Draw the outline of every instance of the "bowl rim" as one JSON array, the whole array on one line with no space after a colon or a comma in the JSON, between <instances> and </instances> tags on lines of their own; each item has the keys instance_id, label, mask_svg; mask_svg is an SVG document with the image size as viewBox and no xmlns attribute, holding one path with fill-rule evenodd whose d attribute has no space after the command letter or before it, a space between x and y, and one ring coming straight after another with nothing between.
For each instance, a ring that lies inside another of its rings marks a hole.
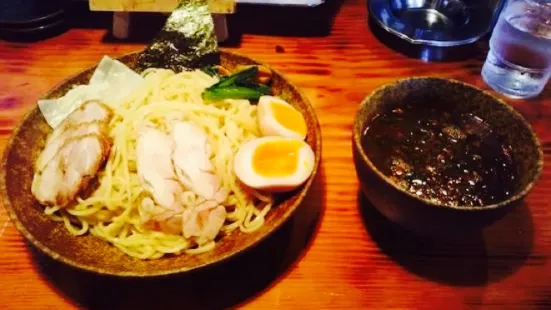
<instances>
[{"instance_id":1,"label":"bowl rim","mask_svg":"<svg viewBox=\"0 0 551 310\"><path fill-rule=\"evenodd\" d=\"M118 277L139 278L149 278L173 275L194 271L227 261L242 254L256 246L280 228L294 213L301 204L311 188L317 176L321 161L322 151L321 127L314 107L304 92L293 83L284 75L270 66L242 54L220 49L219 52L222 57L223 53L232 57L250 60L251 62L268 67L273 72L289 83L289 87L299 95L305 104L307 113L311 115L314 122L315 141L316 145L314 150L315 156L315 161L312 173L306 182L299 188L300 192L293 203L287 209L267 230L252 241L249 245L223 254L210 261L190 267L182 267L156 272L141 273L132 271L114 271L79 262L61 255L47 245L37 240L21 222L13 208L7 192L7 159L14 146L13 142L20 132L24 123L28 120L38 107L37 105L32 105L13 130L4 150L0 167L0 191L1 201L12 222L19 232L33 245L45 254L54 260L87 272ZM99 63L95 64L65 78L43 93L37 100L45 98L54 91L83 73L96 67ZM118 60L141 53L143 49L113 57ZM108 245L108 241L103 241Z\"/></svg>"},{"instance_id":2,"label":"bowl rim","mask_svg":"<svg viewBox=\"0 0 551 310\"><path fill-rule=\"evenodd\" d=\"M364 98L358 107L355 117L353 131L353 145L360 155L361 159L377 176L381 180L392 187L399 192L424 204L433 207L469 212L478 211L484 211L501 208L520 200L528 194L540 177L543 169L544 158L541 144L536 134L528 122L518 111L501 99L482 89L470 84L455 79L432 76L414 76L406 78L399 79L383 85L377 88ZM412 80L436 80L454 84L459 84L489 97L497 103L505 107L507 111L529 130L532 142L536 148L538 153L536 172L531 181L518 193L500 202L482 206L466 206L460 205L454 206L441 203L436 203L413 194L400 187L388 177L381 172L372 162L367 155L361 143L361 139L364 129L361 125L363 120L360 115L364 106L371 104L371 98L386 89L393 88L400 84ZM361 179L360 175L357 179Z\"/></svg>"}]
</instances>

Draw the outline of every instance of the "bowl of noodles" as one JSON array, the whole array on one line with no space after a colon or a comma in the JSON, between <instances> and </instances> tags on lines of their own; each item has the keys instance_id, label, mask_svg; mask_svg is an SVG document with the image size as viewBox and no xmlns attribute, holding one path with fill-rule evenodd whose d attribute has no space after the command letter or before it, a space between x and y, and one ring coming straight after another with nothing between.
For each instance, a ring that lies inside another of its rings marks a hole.
<instances>
[{"instance_id":1,"label":"bowl of noodles","mask_svg":"<svg viewBox=\"0 0 551 310\"><path fill-rule=\"evenodd\" d=\"M315 111L303 94L279 73L265 66L270 73L269 84L245 89L240 86L216 88L231 83L231 72L243 72L260 64L250 58L221 50L219 71L227 71L225 76L198 70L175 73L168 69L148 68L142 71L137 68L138 52L119 57L116 62L101 63L64 81L45 94L37 107L33 108L14 131L5 151L0 172L0 194L12 221L26 239L53 259L90 272L127 277L144 277L182 273L225 260L256 244L273 232L289 218L304 198L314 179L321 157L321 135ZM273 99L284 103L304 120L299 129L285 126L301 133L297 139L293 134L277 136L277 126L272 126L266 111L261 111L260 102ZM289 147L297 149L295 167L287 163L277 164L278 160L292 153ZM92 100L78 91L84 84L98 96ZM135 71L135 75L108 74L118 67ZM226 99L227 92L239 93L244 99ZM286 178L283 174L286 169L303 171ZM256 100L250 89L268 95ZM126 82L112 87L118 77Z\"/></svg>"}]
</instances>

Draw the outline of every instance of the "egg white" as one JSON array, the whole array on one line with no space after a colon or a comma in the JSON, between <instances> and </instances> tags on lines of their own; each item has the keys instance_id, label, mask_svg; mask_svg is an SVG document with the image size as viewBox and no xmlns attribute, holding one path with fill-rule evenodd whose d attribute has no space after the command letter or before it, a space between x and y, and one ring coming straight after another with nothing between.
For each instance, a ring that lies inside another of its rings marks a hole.
<instances>
[{"instance_id":1,"label":"egg white","mask_svg":"<svg viewBox=\"0 0 551 310\"><path fill-rule=\"evenodd\" d=\"M287 128L277 121L275 117L271 108L271 102L276 102L290 106L294 109L290 104L283 100L277 97L271 96L260 96L257 107L258 123L260 131L263 136L277 136L293 138L304 140L306 135L291 130Z\"/></svg>"},{"instance_id":2,"label":"egg white","mask_svg":"<svg viewBox=\"0 0 551 310\"><path fill-rule=\"evenodd\" d=\"M234 170L238 179L247 186L254 189L272 192L284 192L292 190L303 184L311 175L313 171L315 162L315 155L311 147L305 142L299 139L284 137L275 137L261 137L248 142L242 145L234 158ZM303 144L299 149L297 159L297 169L291 174L287 176L277 177L269 177L263 176L257 173L252 166L253 156L257 148L264 143L274 141L286 141L284 140L297 141Z\"/></svg>"}]
</instances>

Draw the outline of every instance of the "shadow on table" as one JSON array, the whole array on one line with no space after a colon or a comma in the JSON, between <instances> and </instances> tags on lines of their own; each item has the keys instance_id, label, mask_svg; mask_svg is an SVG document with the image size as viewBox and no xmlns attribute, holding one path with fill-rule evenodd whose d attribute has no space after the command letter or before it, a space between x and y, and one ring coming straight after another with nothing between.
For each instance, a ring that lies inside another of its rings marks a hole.
<instances>
[{"instance_id":1,"label":"shadow on table","mask_svg":"<svg viewBox=\"0 0 551 310\"><path fill-rule=\"evenodd\" d=\"M124 279L107 276L100 276L78 270L55 261L30 246L37 268L52 287L62 296L87 309L126 309L130 308L167 309L220 309L235 306L253 298L276 283L285 276L307 251L319 227L324 211L324 196L322 169L305 201L297 210L294 216L274 233L255 247L228 261L187 274L153 279Z\"/></svg>"},{"instance_id":2,"label":"shadow on table","mask_svg":"<svg viewBox=\"0 0 551 310\"><path fill-rule=\"evenodd\" d=\"M533 245L533 229L530 211L524 204L516 208L482 232L477 233L465 234L463 238L452 241L441 241L415 235L388 220L359 192L358 197L358 205L367 231L383 252L396 262L409 271L426 279L455 286L478 286L502 280L516 272L528 258L533 259L539 259L530 255Z\"/></svg>"},{"instance_id":3,"label":"shadow on table","mask_svg":"<svg viewBox=\"0 0 551 310\"><path fill-rule=\"evenodd\" d=\"M343 0L325 0L323 4L313 7L283 6L249 5L238 5L237 9L235 14L229 16L229 30L238 36L244 34L254 34L299 37L320 37L329 35L331 31L335 17L343 4Z\"/></svg>"}]
</instances>

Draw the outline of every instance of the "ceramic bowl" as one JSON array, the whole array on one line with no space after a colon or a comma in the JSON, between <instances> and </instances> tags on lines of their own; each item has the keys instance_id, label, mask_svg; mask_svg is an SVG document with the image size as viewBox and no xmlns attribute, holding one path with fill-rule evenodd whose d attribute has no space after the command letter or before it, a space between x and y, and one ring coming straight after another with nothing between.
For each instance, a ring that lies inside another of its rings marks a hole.
<instances>
[{"instance_id":1,"label":"ceramic bowl","mask_svg":"<svg viewBox=\"0 0 551 310\"><path fill-rule=\"evenodd\" d=\"M534 185L541 173L543 165L543 155L539 141L526 120L510 106L504 102L477 88L457 81L427 77L400 80L377 89L362 102L357 113L353 133L353 152L356 169L362 191L374 207L390 220L416 233L431 236L448 236L474 229L479 229L498 219L515 206L519 205ZM362 134L375 115L390 108L399 106L407 102L420 105L427 100L435 100L452 113L472 113L483 119L512 147L519 177L516 189L510 198L494 204L477 207L463 206L452 206L435 203L417 196L401 188L374 166L361 144Z\"/></svg>"},{"instance_id":2,"label":"ceramic bowl","mask_svg":"<svg viewBox=\"0 0 551 310\"><path fill-rule=\"evenodd\" d=\"M70 234L62 223L56 222L44 214L44 208L32 197L30 188L33 175L33 164L45 145L45 141L51 130L38 108L33 108L15 130L5 152L0 171L0 194L11 219L17 228L28 241L54 259L75 267L96 273L130 277L146 277L181 273L221 262L253 246L268 236L284 223L295 211L311 186L319 165L321 154L321 134L316 113L306 97L288 80L275 70L272 85L273 94L280 96L301 111L305 118L308 126L307 142L315 152L315 166L313 174L302 187L277 199L277 203L267 215L265 224L256 232L247 234L239 231L235 231L221 238L214 250L201 254L168 256L154 260L141 260L128 256L110 244L89 234L77 237ZM64 81L45 94L42 98L56 98L62 96L75 84L87 84L95 68L92 67ZM231 70L238 65L257 64L257 62L247 57L227 52L221 52L222 65ZM118 59L133 69L140 53L133 53Z\"/></svg>"}]
</instances>

